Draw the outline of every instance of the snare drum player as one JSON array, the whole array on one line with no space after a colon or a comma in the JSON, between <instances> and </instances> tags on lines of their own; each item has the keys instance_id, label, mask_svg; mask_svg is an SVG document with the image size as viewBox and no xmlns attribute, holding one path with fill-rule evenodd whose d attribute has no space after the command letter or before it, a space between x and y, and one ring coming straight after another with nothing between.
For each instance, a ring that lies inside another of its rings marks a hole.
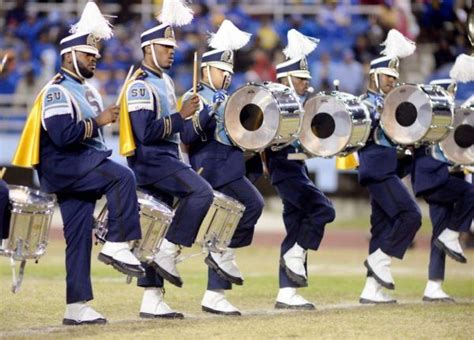
<instances>
[{"instance_id":1,"label":"snare drum player","mask_svg":"<svg viewBox=\"0 0 474 340\"><path fill-rule=\"evenodd\" d=\"M230 84L233 72L234 51L246 45L250 38L250 34L241 31L228 20L224 20L217 33L213 34L209 42L211 48L215 48L204 53L201 62L201 82L198 86L197 90L202 106L211 105L213 110L203 111L186 122L184 131L181 135L183 143L188 144L190 163L195 170L202 169L202 177L208 181L214 189L241 202L245 207L245 211L237 227L230 244L226 251L222 253L210 251L205 261L208 266L208 285L202 301L202 309L207 312L225 315L241 315L240 311L227 300L224 291L232 288L232 284L242 285L244 280L235 260L235 249L250 245L252 240L256 223L262 212L264 202L262 196L245 176L245 167L243 151L232 144L224 128L224 109L227 98L226 90ZM184 94L184 99L192 97L193 89Z\"/></svg>"},{"instance_id":2,"label":"snare drum player","mask_svg":"<svg viewBox=\"0 0 474 340\"><path fill-rule=\"evenodd\" d=\"M66 241L66 267L67 305L63 321L64 325L103 324L107 320L86 303L93 299L90 271L92 240L93 216L96 200L105 194L107 198L109 228L105 243L99 255L99 260L128 275L137 276L144 276L144 270L135 256L129 251L128 241L140 239L141 235L134 175L130 170L108 159L111 154L104 142L102 127L115 121L118 116L118 107L113 105L103 110L101 96L86 80L93 77L97 60L100 56L96 45L98 40L109 38L112 34L109 24L101 14L95 3L88 2L79 22L71 30L71 34L61 40L60 47L62 62L60 71L39 95L28 120L37 118L39 131L31 130L27 122L17 152L13 161L14 165L35 165L38 173L42 190L56 194L64 225L64 234ZM39 132L38 139L39 159L25 164L24 139L30 140L35 132Z\"/></svg>"},{"instance_id":3,"label":"snare drum player","mask_svg":"<svg viewBox=\"0 0 474 340\"><path fill-rule=\"evenodd\" d=\"M403 183L400 178L408 174L404 162L399 161L396 146L390 142L379 126L380 114L383 108L384 96L393 89L399 76L398 67L399 57L409 56L415 49L414 43L408 40L396 30L391 30L385 43L385 56L373 60L370 65L369 82L367 93L361 97L370 111L372 122L372 131L366 144L359 152L359 183L368 188L372 212L370 220L371 224L371 237L369 247L369 255L364 263L368 270L366 283L359 300L363 304L393 303L397 302L382 288L391 289L395 288L390 266L392 257L402 259L421 224L421 214L416 202Z\"/></svg>"},{"instance_id":4,"label":"snare drum player","mask_svg":"<svg viewBox=\"0 0 474 340\"><path fill-rule=\"evenodd\" d=\"M308 286L307 263L307 249L317 250L323 237L326 224L332 222L335 217L335 211L330 201L314 184L308 176L307 169L303 160L291 160L293 154L301 152L299 143L295 142L276 151L269 149L265 150L265 157L271 181L283 203L283 219L286 231L286 235L281 245L281 252L279 274L279 290L276 300L275 309L293 309L308 310L315 309L315 305L297 294L297 288ZM302 107L308 91L310 75L307 63L306 56L316 48L318 40L304 35L293 29L288 32L288 45L284 51L289 60L276 66L278 81L292 88L297 96Z\"/></svg>"},{"instance_id":5,"label":"snare drum player","mask_svg":"<svg viewBox=\"0 0 474 340\"><path fill-rule=\"evenodd\" d=\"M10 215L11 215L9 207L9 192L7 183L4 180L0 179L0 252L2 248L2 240L9 238Z\"/></svg>"},{"instance_id":6,"label":"snare drum player","mask_svg":"<svg viewBox=\"0 0 474 340\"><path fill-rule=\"evenodd\" d=\"M474 215L474 185L464 180L464 172L460 172L461 179L458 175L459 171L455 172L450 171L451 162L445 156L441 148L437 144L433 146L423 146L415 150L414 161L411 178L414 191L416 196L423 197L429 206L431 220L433 228L430 256L428 281L424 292L423 301L432 302L454 302L451 297L443 291L442 286L445 275L445 262L446 254L457 262L466 263L467 261L459 241L459 231L468 231ZM444 87L454 98L456 89L456 81L448 78L436 80L429 83ZM470 68L464 68L466 72ZM466 135L465 138L473 138ZM452 69L455 70L456 64Z\"/></svg>"},{"instance_id":7,"label":"snare drum player","mask_svg":"<svg viewBox=\"0 0 474 340\"><path fill-rule=\"evenodd\" d=\"M201 223L213 200L212 187L187 164L181 160L179 148L180 140L179 134L183 129L185 119L193 115L199 108L199 100L197 95L192 96L183 102L181 111L177 111L174 85L171 78L164 72L172 67L176 43L172 25L185 22L189 23L193 19L192 11L178 0L165 1L159 19L162 23L146 31L141 34L141 46L143 53L143 59L140 68L135 74L135 79L127 85L125 106L130 122L136 147L126 160L136 176L139 188L172 206L174 197L179 199L179 204L169 229L151 265L145 264L146 277L138 280L138 286L145 288L140 313L141 318L182 318L183 314L174 311L163 301L163 278L180 288L183 283L176 266L176 262L180 246L191 247L195 240Z\"/></svg>"}]
</instances>

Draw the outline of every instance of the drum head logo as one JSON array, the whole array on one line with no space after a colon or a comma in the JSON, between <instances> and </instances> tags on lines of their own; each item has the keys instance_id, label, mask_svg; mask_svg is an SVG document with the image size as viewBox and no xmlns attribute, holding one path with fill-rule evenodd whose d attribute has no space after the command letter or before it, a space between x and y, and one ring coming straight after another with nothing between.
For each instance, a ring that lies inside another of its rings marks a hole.
<instances>
[{"instance_id":1,"label":"drum head logo","mask_svg":"<svg viewBox=\"0 0 474 340\"><path fill-rule=\"evenodd\" d=\"M175 37L174 32L171 26L168 26L165 30L164 34L164 38L167 39L171 40L175 40Z\"/></svg>"},{"instance_id":2,"label":"drum head logo","mask_svg":"<svg viewBox=\"0 0 474 340\"><path fill-rule=\"evenodd\" d=\"M229 50L227 50L223 52L220 59L221 59L221 61L229 64L233 64L233 51Z\"/></svg>"},{"instance_id":3,"label":"drum head logo","mask_svg":"<svg viewBox=\"0 0 474 340\"><path fill-rule=\"evenodd\" d=\"M86 44L95 48L97 48L97 44L98 40L93 34L89 34L87 38Z\"/></svg>"},{"instance_id":4,"label":"drum head logo","mask_svg":"<svg viewBox=\"0 0 474 340\"><path fill-rule=\"evenodd\" d=\"M300 69L303 70L308 70L308 64L306 58L302 58L304 59L301 59L300 64Z\"/></svg>"}]
</instances>

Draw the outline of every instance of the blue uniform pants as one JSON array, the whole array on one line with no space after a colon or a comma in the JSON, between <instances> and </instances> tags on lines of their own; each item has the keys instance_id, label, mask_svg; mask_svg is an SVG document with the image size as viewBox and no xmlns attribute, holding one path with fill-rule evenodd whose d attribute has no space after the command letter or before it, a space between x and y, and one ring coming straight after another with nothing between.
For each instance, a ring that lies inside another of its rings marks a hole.
<instances>
[{"instance_id":1,"label":"blue uniform pants","mask_svg":"<svg viewBox=\"0 0 474 340\"><path fill-rule=\"evenodd\" d=\"M379 248L387 255L402 259L406 251L413 240L417 232L421 225L421 213L415 200L401 181L397 176L393 175L382 181L369 183L368 188L370 195L370 201L372 210L371 219L371 238L369 248L369 255Z\"/></svg>"},{"instance_id":2,"label":"blue uniform pants","mask_svg":"<svg viewBox=\"0 0 474 340\"><path fill-rule=\"evenodd\" d=\"M238 248L247 246L251 244L254 233L255 226L262 212L264 204L263 197L247 178L244 177L217 188L215 189L224 194L237 200L245 206L245 211L237 227L230 243L229 247L234 248ZM222 279L215 270L208 268L208 290L227 289L231 289L232 285L229 281Z\"/></svg>"},{"instance_id":3,"label":"blue uniform pants","mask_svg":"<svg viewBox=\"0 0 474 340\"><path fill-rule=\"evenodd\" d=\"M10 218L11 213L9 207L9 192L8 187L6 182L0 179L0 240L8 238L9 234Z\"/></svg>"},{"instance_id":4,"label":"blue uniform pants","mask_svg":"<svg viewBox=\"0 0 474 340\"><path fill-rule=\"evenodd\" d=\"M447 182L442 186L429 191L423 195L426 201L429 205L431 222L432 220L433 230L431 242L431 247L429 269L429 280L444 280L445 272L445 253L433 244L434 242L444 229L448 228L454 231L468 231L474 215L474 185L462 179L452 176L450 176Z\"/></svg>"},{"instance_id":5,"label":"blue uniform pants","mask_svg":"<svg viewBox=\"0 0 474 340\"><path fill-rule=\"evenodd\" d=\"M135 178L131 170L107 159L85 176L79 179L66 189L56 193L64 225L64 235L66 242L66 280L67 286L66 299L68 304L81 301L87 301L93 299L90 271L92 242L93 216L96 200L105 194L107 199L108 214L108 228L107 241L122 242L139 239L141 235L139 220Z\"/></svg>"},{"instance_id":6,"label":"blue uniform pants","mask_svg":"<svg viewBox=\"0 0 474 340\"><path fill-rule=\"evenodd\" d=\"M172 222L167 233L166 238L170 242L188 247L192 246L199 230L200 225L212 202L213 198L213 194L212 187L200 176L194 171L189 168L185 168L175 173L166 177L151 185L141 186L140 188L172 207L174 197L179 198L179 204ZM163 287L163 280L150 265L144 264L146 272L146 277L138 279L138 286L143 287Z\"/></svg>"},{"instance_id":7,"label":"blue uniform pants","mask_svg":"<svg viewBox=\"0 0 474 340\"><path fill-rule=\"evenodd\" d=\"M317 250L323 237L326 224L332 222L335 217L335 211L330 201L313 183L307 176L300 176L286 179L275 184L278 193L283 203L283 219L287 234L281 245L281 257L297 243L305 249ZM298 285L291 281L286 274L284 269L280 267L279 272L279 282L280 288L289 287L298 287Z\"/></svg>"}]
</instances>

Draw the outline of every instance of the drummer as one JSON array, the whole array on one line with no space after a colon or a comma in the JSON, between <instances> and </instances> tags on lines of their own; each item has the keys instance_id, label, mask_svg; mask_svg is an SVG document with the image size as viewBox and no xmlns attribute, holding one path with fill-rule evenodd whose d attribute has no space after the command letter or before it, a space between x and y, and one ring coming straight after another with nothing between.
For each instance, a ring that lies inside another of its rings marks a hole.
<instances>
[{"instance_id":1,"label":"drummer","mask_svg":"<svg viewBox=\"0 0 474 340\"><path fill-rule=\"evenodd\" d=\"M205 261L208 266L208 286L201 303L203 311L224 315L240 315L240 311L225 298L225 290L231 289L233 284L242 285L244 280L235 260L235 249L247 246L251 243L256 223L262 212L264 202L262 196L245 176L244 157L243 151L232 144L224 128L224 108L228 97L226 91L230 84L232 78L234 62L234 52L231 48L238 49L244 46L250 39L250 34L241 31L228 20L224 20L217 33L212 35L209 45L215 48L204 53L201 62L201 82L197 88L201 106L212 105L212 110L208 112L202 111L186 122L185 129L181 135L183 143L189 144L189 151L190 163L195 170L202 169L201 176L209 182L214 189L241 202L245 207L245 211L228 247L224 253L210 252ZM184 95L184 99L190 98L193 92L192 88Z\"/></svg>"},{"instance_id":2,"label":"drummer","mask_svg":"<svg viewBox=\"0 0 474 340\"><path fill-rule=\"evenodd\" d=\"M422 301L433 302L441 301L446 302L455 301L443 291L442 286L445 275L445 262L446 254L456 261L462 263L467 261L459 241L459 231L468 231L474 215L474 185L464 180L464 173L451 167L451 163L445 156L438 144L431 146L423 146L415 150L413 168L411 174L412 185L416 196L423 197L429 206L431 222L433 227L430 256L428 279ZM430 83L444 88L451 94L454 100L456 88L456 81L448 78L435 80Z\"/></svg>"},{"instance_id":3,"label":"drummer","mask_svg":"<svg viewBox=\"0 0 474 340\"><path fill-rule=\"evenodd\" d=\"M180 137L179 133L183 130L185 119L192 116L199 108L199 100L197 95L193 95L183 102L181 110L177 112L175 91L173 81L165 72L171 68L174 58L174 50L177 46L172 25L179 15L190 10L182 4L183 10L169 13L164 9L172 7L164 4L161 16L166 23L158 24L141 34L141 46L143 53L143 59L134 79L128 86L126 92L126 103L121 103L127 109L136 148L127 158L128 164L135 173L139 188L172 206L175 198L180 199L172 222L151 265L144 264L147 276L138 280L138 286L143 287L144 292L139 315L143 318L183 318L183 314L172 310L164 301L163 278L180 288L183 284L176 263L181 246L191 247L195 240L201 223L213 201L213 192L211 186L188 165L181 160L179 151ZM207 105L203 110L208 113ZM126 131L120 130L121 135Z\"/></svg>"},{"instance_id":4,"label":"drummer","mask_svg":"<svg viewBox=\"0 0 474 340\"><path fill-rule=\"evenodd\" d=\"M310 302L297 293L297 288L308 286L307 259L307 249L317 250L323 237L326 224L332 222L335 217L335 211L331 202L314 184L308 176L307 169L303 160L288 160L295 154L300 152L300 145L296 142L277 151L266 149L264 155L272 184L275 188L283 203L283 219L286 231L286 235L281 245L279 276L279 290L276 300L275 309L291 309L310 310L315 308L314 304ZM297 96L302 107L308 93L309 81L311 79L306 58L306 54L315 49L317 45L317 40L303 35L292 28L288 33L288 47L284 50L289 60L276 66L278 81L292 88Z\"/></svg>"},{"instance_id":5,"label":"drummer","mask_svg":"<svg viewBox=\"0 0 474 340\"><path fill-rule=\"evenodd\" d=\"M398 155L396 146L384 134L379 125L379 120L383 107L385 95L393 89L399 77L398 65L399 61L396 54L374 59L370 65L368 92L360 97L369 109L372 121L372 127L371 134L366 144L359 152L359 181L361 185L367 187L369 191L371 207L371 237L369 247L369 255L364 263L367 268L367 278L365 286L360 297L360 303L368 303L372 304L397 302L382 289L395 289L390 267L392 257L402 259L421 224L421 213L414 199L400 179L408 172ZM391 30L386 41L386 50L394 51L394 46L400 46L414 51L415 46L401 35L398 31ZM391 38L395 33L395 41Z\"/></svg>"},{"instance_id":6,"label":"drummer","mask_svg":"<svg viewBox=\"0 0 474 340\"><path fill-rule=\"evenodd\" d=\"M7 183L4 180L0 179L0 240L8 239L9 235L10 218L9 199L9 192ZM3 248L0 242L0 249Z\"/></svg>"},{"instance_id":7,"label":"drummer","mask_svg":"<svg viewBox=\"0 0 474 340\"><path fill-rule=\"evenodd\" d=\"M107 320L86 303L94 298L90 275L93 217L96 200L103 195L107 196L108 216L108 232L105 243L99 254L99 260L128 275L144 276L144 270L129 248L128 241L141 239L135 179L131 170L110 160L111 151L106 148L102 127L118 119L118 106L112 105L103 110L101 96L86 80L93 77L97 60L100 56L96 45L99 39L108 39L112 34L109 24L102 15L94 2L88 2L78 23L60 43L62 63L60 71L40 94L30 116L41 131L29 130L30 118L25 127L13 164L21 166L36 166L42 190L56 194L64 225L64 236L66 240L66 297L67 303L63 325L104 324ZM26 141L33 139L32 134L38 137L36 148L23 149ZM39 152L39 161L28 155ZM98 23L91 28L90 22Z\"/></svg>"}]
</instances>

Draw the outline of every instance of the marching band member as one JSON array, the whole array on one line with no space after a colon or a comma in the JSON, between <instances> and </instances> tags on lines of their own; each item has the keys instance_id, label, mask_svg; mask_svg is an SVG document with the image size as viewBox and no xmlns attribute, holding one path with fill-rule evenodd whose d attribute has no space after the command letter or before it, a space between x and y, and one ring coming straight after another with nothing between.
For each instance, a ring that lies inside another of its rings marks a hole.
<instances>
[{"instance_id":1,"label":"marching band member","mask_svg":"<svg viewBox=\"0 0 474 340\"><path fill-rule=\"evenodd\" d=\"M180 199L175 216L152 264L145 266L147 276L138 280L138 286L145 288L140 313L141 318L182 318L183 314L175 312L163 301L163 278L180 288L183 282L176 267L176 262L180 246L190 247L195 240L200 225L213 200L213 192L211 186L188 165L181 161L179 147L180 139L179 134L183 128L185 119L193 115L199 109L199 100L196 94L183 102L181 111L177 112L174 84L165 71L172 67L176 42L172 25L183 25L189 23L193 17L192 11L179 1L165 1L159 19L162 23L146 31L141 34L141 46L143 53L143 59L139 70L135 73L134 80L128 84L125 98L126 102L121 105L121 121L129 120L130 124L132 142L136 145L129 150L121 150L122 154L126 154L129 165L135 173L139 187L171 206L175 197ZM121 137L125 132L121 125Z\"/></svg>"},{"instance_id":2,"label":"marching band member","mask_svg":"<svg viewBox=\"0 0 474 340\"><path fill-rule=\"evenodd\" d=\"M67 304L63 324L68 325L97 324L105 323L106 319L85 303L93 299L90 271L92 240L93 216L96 200L105 193L109 212L107 240L99 254L99 260L128 275L143 276L145 271L129 249L127 241L140 239L141 235L134 175L130 170L108 159L111 154L104 142L102 126L114 122L118 115L118 107L113 105L103 110L100 94L85 80L93 77L97 60L100 56L96 44L98 40L110 38L113 34L109 24L93 2L88 2L79 22L71 29L71 34L60 41L62 61L61 70L39 95L24 130L13 164L20 166L36 166L42 190L56 194L64 224L64 235L66 240ZM27 144L30 139L34 141L29 150ZM37 129L32 128L32 123Z\"/></svg>"},{"instance_id":3,"label":"marching band member","mask_svg":"<svg viewBox=\"0 0 474 340\"><path fill-rule=\"evenodd\" d=\"M398 67L399 57L404 57L414 53L415 45L396 30L391 30L385 43L386 49L382 52L385 56L373 60L370 65L369 82L367 93L361 97L370 111L372 122L372 129L371 134L365 146L359 150L359 181L362 186L366 186L369 191L372 212L371 217L371 236L369 248L369 255L364 263L368 270L366 283L360 298L360 303L396 303L382 288L395 289L390 267L392 257L402 259L421 224L421 213L414 199L400 179L407 174L403 162L398 159L396 146L392 144L384 134L379 125L380 113L383 107L384 96L393 89L399 76Z\"/></svg>"},{"instance_id":4,"label":"marching band member","mask_svg":"<svg viewBox=\"0 0 474 340\"><path fill-rule=\"evenodd\" d=\"M267 148L265 154L271 181L283 203L283 219L287 234L281 245L281 253L279 273L279 290L276 300L275 309L314 309L315 305L297 294L297 287L304 287L308 286L307 263L307 249L317 250L323 237L326 224L332 222L335 217L335 211L330 201L314 184L308 176L304 161L287 159L293 154L300 152L300 146L297 142L276 151ZM307 37L293 29L288 32L288 45L284 51L289 60L276 66L278 81L289 86L296 92L302 106L308 91L310 75L307 63L306 56L317 47L318 39Z\"/></svg>"},{"instance_id":5,"label":"marching band member","mask_svg":"<svg viewBox=\"0 0 474 340\"><path fill-rule=\"evenodd\" d=\"M202 301L202 310L211 313L226 315L241 315L240 311L225 298L225 290L231 289L233 284L242 285L244 280L235 260L235 249L247 246L251 244L256 223L262 212L264 203L261 195L245 176L244 155L242 150L232 144L224 128L224 109L227 98L226 90L230 84L233 72L234 52L248 43L251 35L241 31L228 20L224 20L217 33L212 34L209 44L212 49L204 53L201 60L201 82L198 86L197 90L202 106L211 104L213 109L209 112L203 111L186 122L184 131L181 135L183 143L189 144L189 151L190 163L195 170L202 168L202 177L208 181L214 189L239 201L245 206L245 211L233 236L230 245L223 254L210 251L205 261L208 266L208 285ZM185 94L183 98L190 98L193 93L192 89Z\"/></svg>"},{"instance_id":6,"label":"marching band member","mask_svg":"<svg viewBox=\"0 0 474 340\"><path fill-rule=\"evenodd\" d=\"M458 262L466 263L467 261L459 241L459 231L468 231L474 215L474 185L459 177L454 173L450 173L449 167L451 163L447 160L438 144L430 147L423 146L415 150L411 181L415 194L424 198L429 205L430 215L433 228L431 244L428 282L424 292L423 301L431 302L442 301L455 301L443 291L442 286L445 275L445 262L446 254ZM447 90L454 98L456 89L456 79L440 79L429 83L441 86ZM451 73L456 75L456 70L469 73L474 77L473 71L474 67L474 57L467 57L472 59L471 65L460 65L458 58Z\"/></svg>"},{"instance_id":7,"label":"marching band member","mask_svg":"<svg viewBox=\"0 0 474 340\"><path fill-rule=\"evenodd\" d=\"M10 214L9 203L9 192L7 183L4 180L0 179L0 250L1 248L1 240L6 239L9 237Z\"/></svg>"}]
</instances>

